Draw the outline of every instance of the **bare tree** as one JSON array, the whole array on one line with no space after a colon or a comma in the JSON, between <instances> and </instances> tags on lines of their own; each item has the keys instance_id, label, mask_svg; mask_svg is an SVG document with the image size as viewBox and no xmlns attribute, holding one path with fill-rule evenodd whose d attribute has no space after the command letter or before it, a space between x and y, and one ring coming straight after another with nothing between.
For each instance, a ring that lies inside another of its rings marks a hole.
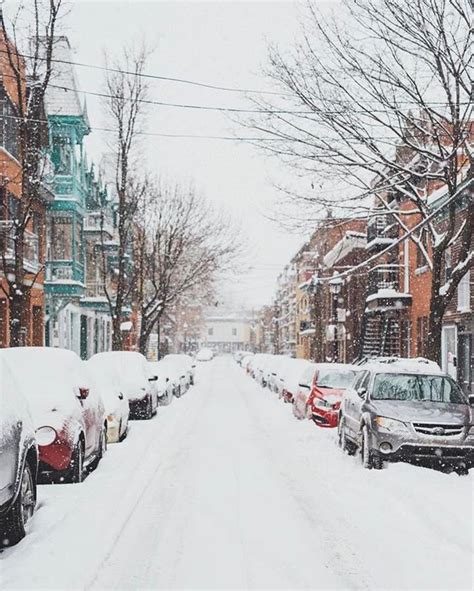
<instances>
[{"instance_id":1,"label":"bare tree","mask_svg":"<svg viewBox=\"0 0 474 591\"><path fill-rule=\"evenodd\" d=\"M120 60L116 60L108 71L106 77L107 98L105 102L105 109L116 131L113 141L113 151L115 158L116 211L118 218L118 234L117 259L112 294L106 288L106 293L112 318L112 350L121 350L123 345L121 326L124 308L132 293L133 287L129 258L134 231L135 217L143 191L143 185L137 184L136 144L144 114L144 103L148 89L143 77L149 53L144 45L139 48L124 48Z\"/></svg>"},{"instance_id":2,"label":"bare tree","mask_svg":"<svg viewBox=\"0 0 474 591\"><path fill-rule=\"evenodd\" d=\"M472 6L470 0L345 0L336 15L325 16L310 2L307 25L293 55L285 55L276 48L271 49L269 74L283 91L280 102L256 100L262 115L249 123L266 135L262 147L296 167L300 176L311 178L313 192L294 196L299 201L321 207L335 206L366 214L376 200L376 214L386 211L421 251L431 272L431 294L429 324L428 356L439 360L443 314L463 276L473 265L472 236L474 224L474 200L472 196L473 157L472 152ZM446 219L442 225L430 216L430 194L441 186L446 190ZM450 246L457 256L448 282L443 281L445 253ZM343 187L325 194L314 188L314 179L324 179ZM423 220L428 240L422 241L421 232L407 233L414 220ZM456 214L462 206L466 208L463 223Z\"/></svg>"},{"instance_id":3,"label":"bare tree","mask_svg":"<svg viewBox=\"0 0 474 591\"><path fill-rule=\"evenodd\" d=\"M0 7L0 34L4 40L3 61L5 68L2 78L16 99L11 114L4 113L2 123L10 134L15 134L17 139L19 170L15 178L3 179L5 187L15 182L22 192L16 202L15 212L10 212L8 226L3 228L4 240L1 258L6 287L1 286L9 301L10 313L10 346L18 346L24 343L24 335L28 329L29 294L43 269L40 265L36 273L26 272L25 259L28 249L33 246L38 249L39 245L29 245L27 232L31 222L35 205L42 200L40 195L45 161L44 152L47 147L47 123L44 108L45 95L52 76L55 39L62 9L62 0L31 0L19 4L14 18L7 22ZM13 257L6 257L7 243L13 252Z\"/></svg>"},{"instance_id":4,"label":"bare tree","mask_svg":"<svg viewBox=\"0 0 474 591\"><path fill-rule=\"evenodd\" d=\"M184 188L179 185L160 181L150 188L148 205L142 208L140 213L141 221L138 225L134 243L135 282L141 317L141 329L139 343L140 352L145 353L150 335L164 313L184 299L197 299L208 295L217 276L230 269L239 251L238 231L232 228L227 220L215 212L211 206L190 187Z\"/></svg>"}]
</instances>

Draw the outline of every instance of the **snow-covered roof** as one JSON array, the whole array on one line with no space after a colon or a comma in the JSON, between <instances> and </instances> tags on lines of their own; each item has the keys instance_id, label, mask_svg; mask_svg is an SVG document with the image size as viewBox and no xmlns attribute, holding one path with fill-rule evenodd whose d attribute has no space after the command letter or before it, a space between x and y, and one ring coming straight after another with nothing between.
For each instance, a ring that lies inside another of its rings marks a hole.
<instances>
[{"instance_id":1,"label":"snow-covered roof","mask_svg":"<svg viewBox=\"0 0 474 591\"><path fill-rule=\"evenodd\" d=\"M388 299L394 298L392 299L405 298L411 298L412 296L411 294L398 292L398 291L392 288L385 288L379 289L376 293L369 295L366 299L366 303L377 299L383 298Z\"/></svg>"},{"instance_id":2,"label":"snow-covered roof","mask_svg":"<svg viewBox=\"0 0 474 591\"><path fill-rule=\"evenodd\" d=\"M326 267L331 267L346 256L355 249L365 247L366 239L365 233L348 231L324 257L323 262Z\"/></svg>"},{"instance_id":3,"label":"snow-covered roof","mask_svg":"<svg viewBox=\"0 0 474 591\"><path fill-rule=\"evenodd\" d=\"M447 196L448 192L448 189L446 185L442 185L441 187L434 191L429 194L427 198L427 205L432 206ZM457 178L458 186L458 192L461 193L471 182L472 184L472 179L465 178L468 171L467 167L461 170Z\"/></svg>"},{"instance_id":4,"label":"snow-covered roof","mask_svg":"<svg viewBox=\"0 0 474 591\"><path fill-rule=\"evenodd\" d=\"M58 61L54 61L52 73L45 97L46 108L48 116L64 115L71 116L84 117L87 126L87 113L83 104L81 104L81 99L77 89L78 88L74 68L68 63L62 63L74 61L73 53L68 38L62 35L55 40L53 55L53 59Z\"/></svg>"}]
</instances>

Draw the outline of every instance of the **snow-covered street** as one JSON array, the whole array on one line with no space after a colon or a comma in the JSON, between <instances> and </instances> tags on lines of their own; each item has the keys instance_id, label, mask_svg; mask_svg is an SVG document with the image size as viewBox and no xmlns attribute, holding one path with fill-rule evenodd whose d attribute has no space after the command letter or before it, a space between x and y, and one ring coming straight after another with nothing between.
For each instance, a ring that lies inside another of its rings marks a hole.
<instances>
[{"instance_id":1,"label":"snow-covered street","mask_svg":"<svg viewBox=\"0 0 474 591\"><path fill-rule=\"evenodd\" d=\"M29 535L18 545L0 553L1 589L151 589L264 589L327 588L396 589L473 589L473 474L463 478L398 463L380 471L363 471L357 458L345 457L336 445L335 432L316 428L312 423L295 421L290 409L271 392L258 386L229 358L222 357L198 366L197 385L168 407L160 408L152 421L133 422L127 440L111 446L99 467L83 484L39 487L39 508L29 526Z\"/></svg>"}]
</instances>

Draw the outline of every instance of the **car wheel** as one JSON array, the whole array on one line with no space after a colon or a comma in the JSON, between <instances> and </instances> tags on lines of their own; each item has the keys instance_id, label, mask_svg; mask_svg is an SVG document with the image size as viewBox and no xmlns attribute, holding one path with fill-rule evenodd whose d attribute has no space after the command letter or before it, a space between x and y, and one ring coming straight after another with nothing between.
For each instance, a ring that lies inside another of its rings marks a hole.
<instances>
[{"instance_id":1,"label":"car wheel","mask_svg":"<svg viewBox=\"0 0 474 591\"><path fill-rule=\"evenodd\" d=\"M8 512L0 521L0 533L2 546L13 545L19 542L25 535L25 528L26 524L33 515L36 499L36 487L32 470L27 462L23 474L19 492L14 504Z\"/></svg>"},{"instance_id":2,"label":"car wheel","mask_svg":"<svg viewBox=\"0 0 474 591\"><path fill-rule=\"evenodd\" d=\"M455 469L456 473L460 476L464 476L469 474L469 469L467 465L463 463L460 463Z\"/></svg>"},{"instance_id":3,"label":"car wheel","mask_svg":"<svg viewBox=\"0 0 474 591\"><path fill-rule=\"evenodd\" d=\"M105 454L107 450L107 430L105 426L102 429L101 438L99 444L99 460L102 459Z\"/></svg>"},{"instance_id":4,"label":"car wheel","mask_svg":"<svg viewBox=\"0 0 474 591\"><path fill-rule=\"evenodd\" d=\"M80 440L76 446L73 453L71 462L70 475L69 482L74 483L82 483L84 476L84 455L83 446Z\"/></svg>"},{"instance_id":5,"label":"car wheel","mask_svg":"<svg viewBox=\"0 0 474 591\"><path fill-rule=\"evenodd\" d=\"M145 419L151 419L153 416L153 407L152 396L150 396L147 401L147 406L146 410Z\"/></svg>"},{"instance_id":6,"label":"car wheel","mask_svg":"<svg viewBox=\"0 0 474 591\"><path fill-rule=\"evenodd\" d=\"M363 467L367 469L375 469L377 470L383 468L383 463L379 454L371 449L369 439L370 441L369 433L367 425L364 425L362 431L361 454L361 459Z\"/></svg>"},{"instance_id":7,"label":"car wheel","mask_svg":"<svg viewBox=\"0 0 474 591\"><path fill-rule=\"evenodd\" d=\"M338 424L338 443L340 448L349 455L354 455L356 451L356 446L347 440L345 425L345 421L343 417L341 417Z\"/></svg>"}]
</instances>

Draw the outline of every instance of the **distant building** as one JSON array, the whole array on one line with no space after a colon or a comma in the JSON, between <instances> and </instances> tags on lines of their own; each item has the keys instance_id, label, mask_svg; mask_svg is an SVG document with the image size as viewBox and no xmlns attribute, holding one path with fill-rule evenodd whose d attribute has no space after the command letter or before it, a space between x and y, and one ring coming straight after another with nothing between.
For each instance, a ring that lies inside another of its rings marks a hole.
<instances>
[{"instance_id":1,"label":"distant building","mask_svg":"<svg viewBox=\"0 0 474 591\"><path fill-rule=\"evenodd\" d=\"M221 315L209 315L205 317L201 333L201 345L210 347L221 353L231 353L238 350L246 350L251 348L252 336L252 332L254 328L246 315L242 316L230 313Z\"/></svg>"}]
</instances>

